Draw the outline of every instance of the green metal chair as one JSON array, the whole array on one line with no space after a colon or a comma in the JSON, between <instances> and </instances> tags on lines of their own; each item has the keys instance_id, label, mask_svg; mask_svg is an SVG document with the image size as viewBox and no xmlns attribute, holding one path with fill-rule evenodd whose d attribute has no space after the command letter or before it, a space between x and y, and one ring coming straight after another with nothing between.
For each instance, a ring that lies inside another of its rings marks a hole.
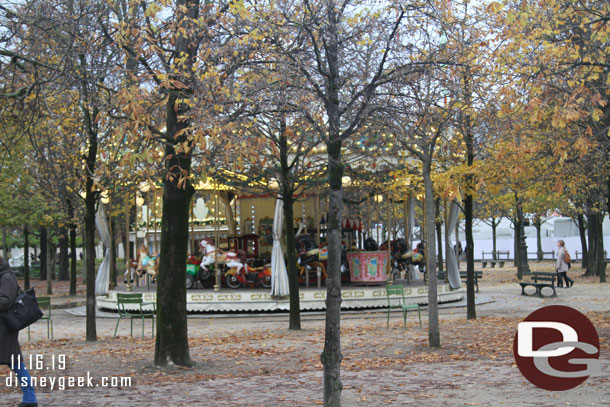
<instances>
[{"instance_id":1,"label":"green metal chair","mask_svg":"<svg viewBox=\"0 0 610 407\"><path fill-rule=\"evenodd\" d=\"M51 318L51 297L37 297L37 302L39 307L43 312L43 316L39 319L43 320L47 320L47 338L53 339L53 322ZM31 338L30 325L28 327L28 342ZM46 312L44 311L46 307Z\"/></svg>"},{"instance_id":2,"label":"green metal chair","mask_svg":"<svg viewBox=\"0 0 610 407\"><path fill-rule=\"evenodd\" d=\"M408 310L417 310L419 319L420 328L422 328L422 324L421 317L420 308L418 304L408 304L405 299L404 292L404 286L400 284L388 284L386 287L386 292L388 304L387 319L387 323L386 327L389 328L389 323L390 313L393 308L398 308L402 310L403 314L403 319L404 327L406 330L406 326L407 314Z\"/></svg>"},{"instance_id":3,"label":"green metal chair","mask_svg":"<svg viewBox=\"0 0 610 407\"><path fill-rule=\"evenodd\" d=\"M149 303L143 302L143 298L141 293L122 294L118 292L117 297L117 304L119 316L115 329L114 335L115 339L121 318L130 318L130 329L131 337L133 337L133 318L141 319L142 323L142 337L144 337L144 319L152 319L152 330L151 336L154 337L156 308L155 303Z\"/></svg>"}]
</instances>

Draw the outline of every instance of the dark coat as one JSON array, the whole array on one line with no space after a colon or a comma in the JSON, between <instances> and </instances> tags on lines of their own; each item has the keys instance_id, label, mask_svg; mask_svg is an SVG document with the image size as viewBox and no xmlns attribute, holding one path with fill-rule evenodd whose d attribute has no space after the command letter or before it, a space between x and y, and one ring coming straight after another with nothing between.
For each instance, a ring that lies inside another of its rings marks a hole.
<instances>
[{"instance_id":1,"label":"dark coat","mask_svg":"<svg viewBox=\"0 0 610 407\"><path fill-rule=\"evenodd\" d=\"M0 266L0 313L10 309L19 290L18 283L9 265L5 263ZM8 329L0 316L0 364L11 364L11 355L15 355L15 361L17 355L21 355L20 347L18 341L18 332L12 331Z\"/></svg>"}]
</instances>

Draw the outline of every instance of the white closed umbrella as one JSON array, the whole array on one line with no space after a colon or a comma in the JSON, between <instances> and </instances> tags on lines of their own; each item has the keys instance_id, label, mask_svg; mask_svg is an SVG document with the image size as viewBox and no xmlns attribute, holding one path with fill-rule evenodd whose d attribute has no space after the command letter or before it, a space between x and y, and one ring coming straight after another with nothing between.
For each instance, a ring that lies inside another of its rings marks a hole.
<instances>
[{"instance_id":1,"label":"white closed umbrella","mask_svg":"<svg viewBox=\"0 0 610 407\"><path fill-rule=\"evenodd\" d=\"M289 291L287 271L280 239L282 235L282 230L284 223L283 205L282 201L278 199L276 202L273 224L273 244L271 262L271 273L272 277L271 286L271 295L277 297L284 297L288 295Z\"/></svg>"},{"instance_id":2,"label":"white closed umbrella","mask_svg":"<svg viewBox=\"0 0 610 407\"><path fill-rule=\"evenodd\" d=\"M447 246L446 250L448 279L451 289L455 289L460 288L461 282L458 266L458 261L457 256L453 248ZM447 232L449 236L448 241L451 242L451 239L455 232L458 223L460 207L456 199L453 199L451 205L448 218L448 228Z\"/></svg>"},{"instance_id":3,"label":"white closed umbrella","mask_svg":"<svg viewBox=\"0 0 610 407\"><path fill-rule=\"evenodd\" d=\"M104 208L104 206L100 201L95 220L97 231L104 245L107 249L103 260L99 267L96 278L95 285L95 289L96 295L107 295L109 291L109 280L111 248L111 234Z\"/></svg>"},{"instance_id":4,"label":"white closed umbrella","mask_svg":"<svg viewBox=\"0 0 610 407\"><path fill-rule=\"evenodd\" d=\"M410 250L413 250L414 248L413 240L412 239L414 226L415 212L415 197L411 196L408 202L408 229L407 234L410 247ZM416 272L415 266L411 266L408 268L411 275L411 280L421 280L420 273Z\"/></svg>"}]
</instances>

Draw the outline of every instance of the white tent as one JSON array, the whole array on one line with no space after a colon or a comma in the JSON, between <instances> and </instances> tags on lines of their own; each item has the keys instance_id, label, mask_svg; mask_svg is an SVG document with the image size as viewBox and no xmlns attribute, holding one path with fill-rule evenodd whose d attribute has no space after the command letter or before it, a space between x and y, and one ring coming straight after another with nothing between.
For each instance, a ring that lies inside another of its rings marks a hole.
<instances>
[{"instance_id":1,"label":"white tent","mask_svg":"<svg viewBox=\"0 0 610 407\"><path fill-rule=\"evenodd\" d=\"M111 234L104 208L104 206L100 201L95 220L97 231L104 245L107 249L103 260L98 270L95 283L95 289L96 295L107 295L109 291L109 280L111 248Z\"/></svg>"},{"instance_id":2,"label":"white tent","mask_svg":"<svg viewBox=\"0 0 610 407\"><path fill-rule=\"evenodd\" d=\"M287 271L280 239L282 235L282 231L284 224L283 204L281 200L276 200L276 204L273 225L273 244L271 262L271 272L272 276L271 289L271 296L282 297L289 295L288 279Z\"/></svg>"}]
</instances>

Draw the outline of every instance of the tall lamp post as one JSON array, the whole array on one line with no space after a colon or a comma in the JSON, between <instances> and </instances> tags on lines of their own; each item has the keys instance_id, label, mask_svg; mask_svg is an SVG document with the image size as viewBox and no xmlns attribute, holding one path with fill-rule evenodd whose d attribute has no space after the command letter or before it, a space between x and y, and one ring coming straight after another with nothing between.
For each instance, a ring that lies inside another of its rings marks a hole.
<instances>
[{"instance_id":1,"label":"tall lamp post","mask_svg":"<svg viewBox=\"0 0 610 407\"><path fill-rule=\"evenodd\" d=\"M520 281L523 277L523 276L531 273L528 262L527 253L527 249L526 238L524 229L526 220L524 217L523 213L521 200L517 197L517 203L518 233L519 233L518 246L519 251L518 255L517 270L517 276Z\"/></svg>"}]
</instances>

